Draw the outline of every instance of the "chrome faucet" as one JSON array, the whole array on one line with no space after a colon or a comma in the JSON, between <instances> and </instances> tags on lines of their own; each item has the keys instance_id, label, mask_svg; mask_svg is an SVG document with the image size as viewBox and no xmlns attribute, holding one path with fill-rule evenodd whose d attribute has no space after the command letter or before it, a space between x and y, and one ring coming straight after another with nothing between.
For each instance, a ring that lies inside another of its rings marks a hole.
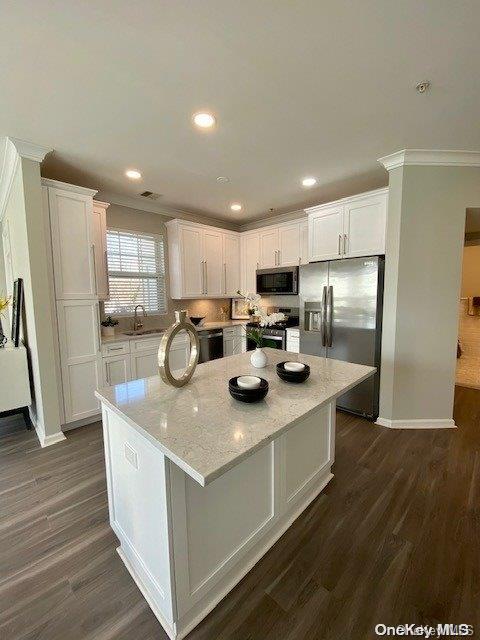
<instances>
[{"instance_id":1,"label":"chrome faucet","mask_svg":"<svg viewBox=\"0 0 480 640\"><path fill-rule=\"evenodd\" d=\"M143 316L146 317L147 313L143 305L139 304L135 306L134 313L133 331L137 331L143 327L143 323L138 319L137 312L138 308L141 308L143 311Z\"/></svg>"}]
</instances>

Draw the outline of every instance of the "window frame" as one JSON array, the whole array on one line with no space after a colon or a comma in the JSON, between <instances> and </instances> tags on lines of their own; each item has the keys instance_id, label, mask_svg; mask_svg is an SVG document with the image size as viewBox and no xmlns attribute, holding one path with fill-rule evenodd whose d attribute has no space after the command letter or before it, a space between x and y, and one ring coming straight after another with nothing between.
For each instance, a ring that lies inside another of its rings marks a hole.
<instances>
[{"instance_id":1,"label":"window frame","mask_svg":"<svg viewBox=\"0 0 480 640\"><path fill-rule=\"evenodd\" d=\"M156 245L156 252L159 243L163 242L164 271L165 312L158 310L154 312L147 310L147 316L158 316L160 317L168 315L169 309L168 281L167 262L167 245L165 233L154 233L117 227L106 227L106 235L110 231L128 233L136 235L147 235L153 237ZM135 314L134 310L128 313L122 312L107 312L106 307L109 301L108 299L104 301L104 315L116 318L132 318ZM110 271L108 263L108 247L107 250L107 276L109 288L110 291ZM105 237L106 245L108 245L107 239ZM111 273L120 274L116 271ZM158 280L161 276L156 276Z\"/></svg>"}]
</instances>

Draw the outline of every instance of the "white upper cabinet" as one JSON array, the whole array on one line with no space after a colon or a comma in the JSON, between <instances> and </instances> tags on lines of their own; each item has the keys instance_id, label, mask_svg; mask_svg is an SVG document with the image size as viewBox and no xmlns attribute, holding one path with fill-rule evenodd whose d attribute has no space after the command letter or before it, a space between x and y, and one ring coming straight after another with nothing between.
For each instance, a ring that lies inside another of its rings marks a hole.
<instances>
[{"instance_id":1,"label":"white upper cabinet","mask_svg":"<svg viewBox=\"0 0 480 640\"><path fill-rule=\"evenodd\" d=\"M387 205L387 194L383 191L375 195L368 196L345 204L344 215L344 256L353 257L385 253L385 236Z\"/></svg>"},{"instance_id":2,"label":"white upper cabinet","mask_svg":"<svg viewBox=\"0 0 480 640\"><path fill-rule=\"evenodd\" d=\"M93 204L92 195L85 194L85 190L70 190L53 187L49 187L48 192L51 225L55 288L56 299L97 299L97 294L95 272L95 267L93 227Z\"/></svg>"},{"instance_id":3,"label":"white upper cabinet","mask_svg":"<svg viewBox=\"0 0 480 640\"><path fill-rule=\"evenodd\" d=\"M207 228L203 230L203 246L204 268L204 294L211 297L220 297L225 294L224 287L224 272L223 249L223 234L218 230Z\"/></svg>"},{"instance_id":4,"label":"white upper cabinet","mask_svg":"<svg viewBox=\"0 0 480 640\"><path fill-rule=\"evenodd\" d=\"M300 264L304 264L308 263L308 220L300 222Z\"/></svg>"},{"instance_id":5,"label":"white upper cabinet","mask_svg":"<svg viewBox=\"0 0 480 640\"><path fill-rule=\"evenodd\" d=\"M332 206L312 214L309 217L309 261L318 261L335 259L342 257L343 230L343 206Z\"/></svg>"},{"instance_id":6,"label":"white upper cabinet","mask_svg":"<svg viewBox=\"0 0 480 640\"><path fill-rule=\"evenodd\" d=\"M279 240L278 227L271 226L260 230L259 235L260 257L259 262L260 268L267 268L279 266L278 251L279 253Z\"/></svg>"},{"instance_id":7,"label":"white upper cabinet","mask_svg":"<svg viewBox=\"0 0 480 640\"><path fill-rule=\"evenodd\" d=\"M172 287L172 297L201 297L205 292L204 283L205 277L205 273L203 253L203 233L201 227L182 225L178 231L179 238L178 239L180 261L174 259L176 254L173 247L169 242L170 262L170 275L171 281L175 280L179 274L181 277L181 289L176 287ZM182 295L177 295L181 292ZM180 275L178 272L180 268Z\"/></svg>"},{"instance_id":8,"label":"white upper cabinet","mask_svg":"<svg viewBox=\"0 0 480 640\"><path fill-rule=\"evenodd\" d=\"M256 271L259 267L259 248L260 240L258 231L254 231L241 234L241 257L240 261L241 265L241 288L242 293L256 293Z\"/></svg>"},{"instance_id":9,"label":"white upper cabinet","mask_svg":"<svg viewBox=\"0 0 480 640\"><path fill-rule=\"evenodd\" d=\"M285 225L278 227L278 266L294 266L300 263L301 254L300 231L300 223L296 222L291 224Z\"/></svg>"},{"instance_id":10,"label":"white upper cabinet","mask_svg":"<svg viewBox=\"0 0 480 640\"><path fill-rule=\"evenodd\" d=\"M167 223L169 263L170 291L173 299L212 297L218 298L235 296L240 284L240 267L239 234L208 226L195 223L190 223L179 220L172 220Z\"/></svg>"},{"instance_id":11,"label":"white upper cabinet","mask_svg":"<svg viewBox=\"0 0 480 640\"><path fill-rule=\"evenodd\" d=\"M229 234L225 233L223 236L223 242L224 274L224 294L233 297L238 296L237 292L240 288L240 239L238 234Z\"/></svg>"},{"instance_id":12,"label":"white upper cabinet","mask_svg":"<svg viewBox=\"0 0 480 640\"><path fill-rule=\"evenodd\" d=\"M99 300L107 300L109 296L108 273L106 235L106 213L109 203L102 202L93 200L93 206L92 229L92 235L94 250L94 268L96 289Z\"/></svg>"},{"instance_id":13,"label":"white upper cabinet","mask_svg":"<svg viewBox=\"0 0 480 640\"><path fill-rule=\"evenodd\" d=\"M341 200L337 202L310 208L306 210L308 216L309 262L381 254L385 254L385 231L388 196L388 189L385 188Z\"/></svg>"}]
</instances>

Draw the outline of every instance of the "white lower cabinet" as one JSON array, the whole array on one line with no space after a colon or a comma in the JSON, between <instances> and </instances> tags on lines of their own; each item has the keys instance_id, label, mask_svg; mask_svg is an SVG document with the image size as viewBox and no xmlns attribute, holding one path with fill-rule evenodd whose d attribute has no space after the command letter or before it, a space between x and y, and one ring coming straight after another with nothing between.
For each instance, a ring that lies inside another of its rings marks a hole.
<instances>
[{"instance_id":1,"label":"white lower cabinet","mask_svg":"<svg viewBox=\"0 0 480 640\"><path fill-rule=\"evenodd\" d=\"M242 353L246 351L246 334L243 326L239 325L233 327L223 328L223 355L225 357Z\"/></svg>"},{"instance_id":2,"label":"white lower cabinet","mask_svg":"<svg viewBox=\"0 0 480 640\"><path fill-rule=\"evenodd\" d=\"M151 377L159 374L158 363L158 351L161 339L158 335L154 337L143 338L122 342L105 344L103 348L103 379L105 387L137 379ZM181 335L173 341L170 353L170 370L181 370L186 368L190 354L190 343L186 336ZM118 350L118 354L114 356L115 350Z\"/></svg>"},{"instance_id":3,"label":"white lower cabinet","mask_svg":"<svg viewBox=\"0 0 480 640\"><path fill-rule=\"evenodd\" d=\"M131 379L134 380L136 379L150 377L158 374L158 349L154 351L143 353L131 354Z\"/></svg>"},{"instance_id":4,"label":"white lower cabinet","mask_svg":"<svg viewBox=\"0 0 480 640\"><path fill-rule=\"evenodd\" d=\"M99 317L98 302L91 300L59 300L57 304L57 311L64 405L66 423L72 422L97 415L100 411L99 403L94 393L97 388L101 386L102 378L101 346L99 332Z\"/></svg>"},{"instance_id":5,"label":"white lower cabinet","mask_svg":"<svg viewBox=\"0 0 480 640\"><path fill-rule=\"evenodd\" d=\"M286 350L291 352L298 353L300 352L299 343L299 329L294 328L288 329L287 327L286 344Z\"/></svg>"},{"instance_id":6,"label":"white lower cabinet","mask_svg":"<svg viewBox=\"0 0 480 640\"><path fill-rule=\"evenodd\" d=\"M109 386L124 383L131 379L131 370L130 355L121 355L117 356L109 356L103 358L103 372L105 385Z\"/></svg>"}]
</instances>

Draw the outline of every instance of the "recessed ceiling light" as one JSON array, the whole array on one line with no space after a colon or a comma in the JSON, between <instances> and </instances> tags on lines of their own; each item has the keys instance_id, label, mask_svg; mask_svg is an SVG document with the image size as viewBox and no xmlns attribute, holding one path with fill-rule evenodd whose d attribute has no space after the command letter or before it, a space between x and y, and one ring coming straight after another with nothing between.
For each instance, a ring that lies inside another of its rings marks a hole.
<instances>
[{"instance_id":1,"label":"recessed ceiling light","mask_svg":"<svg viewBox=\"0 0 480 640\"><path fill-rule=\"evenodd\" d=\"M231 180L228 177L224 176L220 176L216 178L216 181L219 183L227 183Z\"/></svg>"},{"instance_id":2,"label":"recessed ceiling light","mask_svg":"<svg viewBox=\"0 0 480 640\"><path fill-rule=\"evenodd\" d=\"M137 180L141 178L141 174L138 170L130 169L128 170L126 170L125 175L129 178L133 180Z\"/></svg>"},{"instance_id":3,"label":"recessed ceiling light","mask_svg":"<svg viewBox=\"0 0 480 640\"><path fill-rule=\"evenodd\" d=\"M230 206L231 210L234 211L241 211L242 209L242 205L239 203L232 203Z\"/></svg>"},{"instance_id":4,"label":"recessed ceiling light","mask_svg":"<svg viewBox=\"0 0 480 640\"><path fill-rule=\"evenodd\" d=\"M313 186L317 183L317 179L313 177L304 177L306 178L302 179L302 185L305 187L309 187Z\"/></svg>"},{"instance_id":5,"label":"recessed ceiling light","mask_svg":"<svg viewBox=\"0 0 480 640\"><path fill-rule=\"evenodd\" d=\"M201 112L194 114L193 119L194 124L199 127L206 129L211 128L215 125L216 121L215 117L211 114L206 112Z\"/></svg>"}]
</instances>

